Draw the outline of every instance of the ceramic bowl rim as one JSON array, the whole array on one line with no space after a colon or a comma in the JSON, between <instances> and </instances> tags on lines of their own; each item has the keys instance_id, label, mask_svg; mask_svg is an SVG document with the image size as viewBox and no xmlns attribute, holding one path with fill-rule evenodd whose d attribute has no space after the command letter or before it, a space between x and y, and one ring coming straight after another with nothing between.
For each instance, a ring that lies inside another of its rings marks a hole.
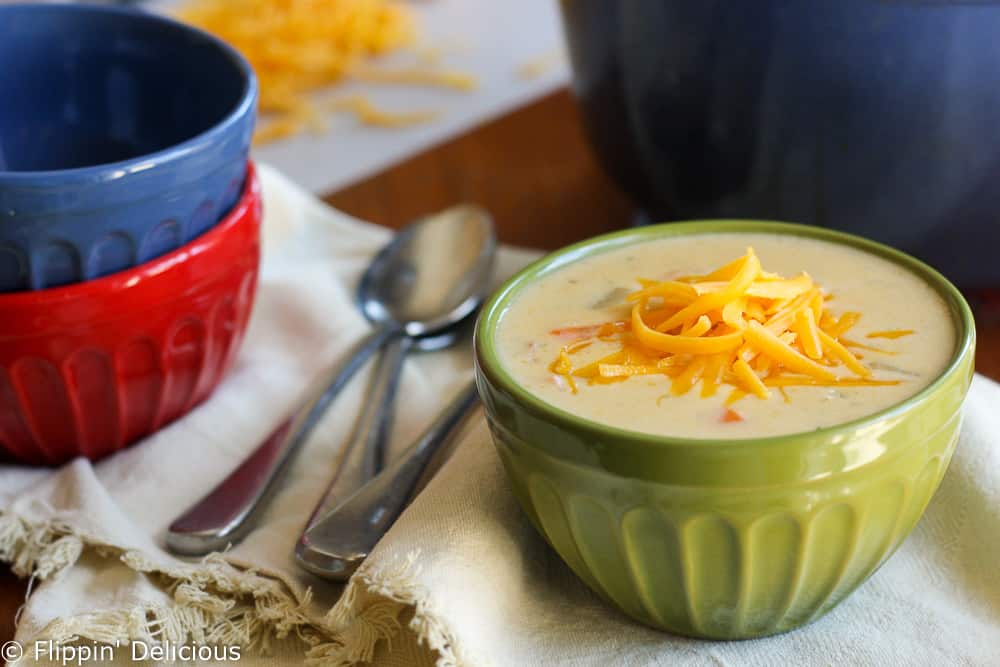
<instances>
[{"instance_id":1,"label":"ceramic bowl rim","mask_svg":"<svg viewBox=\"0 0 1000 667\"><path fill-rule=\"evenodd\" d=\"M138 173L163 164L177 161L197 153L214 144L216 139L253 112L258 94L258 81L250 64L237 50L221 39L204 30L164 15L128 7L61 2L47 3L16 2L9 4L0 4L0 14L19 11L100 13L117 15L131 21L156 23L195 37L216 49L241 73L242 89L233 108L204 131L160 150L119 161L72 168L25 171L0 169L0 181L12 186L29 184L33 181L45 179L59 179L63 187L115 180L129 174Z\"/></svg>"},{"instance_id":2,"label":"ceramic bowl rim","mask_svg":"<svg viewBox=\"0 0 1000 667\"><path fill-rule=\"evenodd\" d=\"M921 407L962 369L968 357L974 353L976 335L973 315L970 307L958 289L940 273L927 264L899 250L869 239L837 230L796 223L746 219L701 219L656 224L604 234L581 241L550 253L532 263L507 280L486 302L476 323L474 349L477 370L492 384L508 394L520 408L528 410L548 421L607 438L661 448L754 447L794 444L804 438L825 438L846 432L852 432L899 417ZM945 301L949 308L956 331L955 351L946 366L933 381L911 396L869 415L818 429L751 438L696 438L659 435L612 426L563 410L523 388L503 367L498 358L495 343L496 325L515 294L538 276L589 256L612 249L656 238L669 238L714 233L768 233L817 239L862 250L896 263L925 280Z\"/></svg>"}]
</instances>

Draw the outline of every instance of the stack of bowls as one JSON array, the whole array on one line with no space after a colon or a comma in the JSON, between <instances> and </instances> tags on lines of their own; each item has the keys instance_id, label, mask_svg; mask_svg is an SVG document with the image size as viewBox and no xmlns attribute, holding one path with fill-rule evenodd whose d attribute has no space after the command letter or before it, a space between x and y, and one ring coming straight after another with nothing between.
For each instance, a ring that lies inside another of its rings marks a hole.
<instances>
[{"instance_id":1,"label":"stack of bowls","mask_svg":"<svg viewBox=\"0 0 1000 667\"><path fill-rule=\"evenodd\" d=\"M0 174L0 452L27 463L58 464L80 454L95 459L132 442L186 412L210 393L234 357L251 311L259 256L260 193L248 156L258 89L252 70L238 53L212 36L166 18L131 9L61 4L0 4Z\"/></svg>"}]
</instances>

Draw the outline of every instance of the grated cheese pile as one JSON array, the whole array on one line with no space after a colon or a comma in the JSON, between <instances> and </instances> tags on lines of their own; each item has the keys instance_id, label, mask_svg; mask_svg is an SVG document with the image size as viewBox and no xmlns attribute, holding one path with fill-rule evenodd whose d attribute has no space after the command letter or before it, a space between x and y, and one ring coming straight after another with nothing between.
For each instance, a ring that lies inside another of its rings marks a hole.
<instances>
[{"instance_id":1,"label":"grated cheese pile","mask_svg":"<svg viewBox=\"0 0 1000 667\"><path fill-rule=\"evenodd\" d=\"M295 134L305 129L324 130L321 111L351 111L364 123L392 127L427 121L435 116L434 112L416 111L393 113L377 109L366 99L355 96L318 105L309 100L308 93L338 82L347 77L380 83L409 84L464 89L475 88L475 80L461 73L415 68L385 70L369 67L365 62L368 58L390 53L413 43L416 32L412 14L404 4L387 0L195 0L178 11L179 18L219 36L241 52L255 69L260 85L259 109L269 117L258 128L254 143L264 143Z\"/></svg>"},{"instance_id":2,"label":"grated cheese pile","mask_svg":"<svg viewBox=\"0 0 1000 667\"><path fill-rule=\"evenodd\" d=\"M723 384L733 387L725 403L729 405L749 394L767 400L775 388L788 400L785 386L883 386L900 384L895 380L876 380L856 350L893 354L844 337L860 318L858 312L845 312L837 318L825 308L830 297L805 273L791 279L765 271L751 247L745 255L708 274L663 281L639 280L641 288L626 297L631 317L621 321L552 330L553 335L573 340L562 347L549 369L575 393L577 379L595 383L612 383L643 375L662 375L671 378L671 394L682 395L701 385L701 397L714 396ZM617 343L618 350L581 366L574 366L574 356L598 340ZM913 333L909 330L874 332L868 337L897 338ZM727 413L726 420L738 420L738 416Z\"/></svg>"}]
</instances>

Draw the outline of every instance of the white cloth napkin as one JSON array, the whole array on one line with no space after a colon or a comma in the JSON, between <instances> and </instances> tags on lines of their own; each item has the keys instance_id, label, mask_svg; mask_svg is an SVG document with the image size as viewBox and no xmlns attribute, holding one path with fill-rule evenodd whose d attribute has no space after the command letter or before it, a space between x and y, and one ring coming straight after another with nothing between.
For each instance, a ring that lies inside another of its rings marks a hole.
<instances>
[{"instance_id":1,"label":"white cloth napkin","mask_svg":"<svg viewBox=\"0 0 1000 667\"><path fill-rule=\"evenodd\" d=\"M740 642L707 642L678 638L637 625L590 593L534 532L514 502L480 415L471 420L453 455L378 546L345 590L297 571L290 551L357 413L367 378L358 378L328 414L292 470L290 480L252 536L225 554L198 561L177 560L161 548L163 531L170 519L210 488L289 411L302 388L368 327L350 301L356 278L389 233L326 208L273 171L262 166L266 209L264 266L253 322L236 367L210 401L140 444L96 465L80 460L55 470L0 467L0 558L35 580L16 632L27 658L49 658L58 644L96 651L119 643L115 656L123 664L157 644L183 658L177 647L206 642L238 651L246 664L300 664L305 656L317 664L478 665L1000 665L1000 482L1000 386L977 376L967 405L965 427L950 469L915 533L876 575L829 615L803 629L772 638ZM469 378L471 361L467 345L446 353L426 353L406 363L393 448L403 448ZM530 259L531 253L504 250L499 273L504 276Z\"/></svg>"}]
</instances>

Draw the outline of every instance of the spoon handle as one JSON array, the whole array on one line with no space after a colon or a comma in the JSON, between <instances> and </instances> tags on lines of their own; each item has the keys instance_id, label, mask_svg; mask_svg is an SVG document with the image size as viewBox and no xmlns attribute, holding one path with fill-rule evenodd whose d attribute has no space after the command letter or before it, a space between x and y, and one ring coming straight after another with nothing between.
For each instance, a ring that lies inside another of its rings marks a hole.
<instances>
[{"instance_id":1,"label":"spoon handle","mask_svg":"<svg viewBox=\"0 0 1000 667\"><path fill-rule=\"evenodd\" d=\"M332 476L324 493L313 509L303 530L308 530L315 520L343 501L378 472L375 468L391 432L395 395L406 352L410 346L410 338L404 335L396 337L388 342L375 367L360 413L350 436L340 449L334 462Z\"/></svg>"},{"instance_id":2,"label":"spoon handle","mask_svg":"<svg viewBox=\"0 0 1000 667\"><path fill-rule=\"evenodd\" d=\"M296 548L296 559L303 568L320 576L339 581L346 581L353 573L399 516L411 498L416 485L434 454L477 403L478 395L474 383L470 383L444 410L425 432L386 468L338 506L315 521L302 536Z\"/></svg>"},{"instance_id":3,"label":"spoon handle","mask_svg":"<svg viewBox=\"0 0 1000 667\"><path fill-rule=\"evenodd\" d=\"M241 464L211 491L171 524L166 533L166 546L177 554L196 556L223 549L241 540L250 530L289 467L292 460L329 406L355 374L373 354L391 339L400 335L398 330L380 327L359 343L348 357L320 379L306 394L308 398L294 414L280 424Z\"/></svg>"},{"instance_id":4,"label":"spoon handle","mask_svg":"<svg viewBox=\"0 0 1000 667\"><path fill-rule=\"evenodd\" d=\"M371 419L367 426L368 433L363 436L364 451L361 480L366 482L378 474L384 467L387 447L391 434L394 417L394 406L404 362L412 346L412 338L404 335L390 340L385 346L382 352L376 382L370 394L370 409L366 408L366 412L372 412ZM367 425L362 421L359 427L363 428Z\"/></svg>"}]
</instances>

